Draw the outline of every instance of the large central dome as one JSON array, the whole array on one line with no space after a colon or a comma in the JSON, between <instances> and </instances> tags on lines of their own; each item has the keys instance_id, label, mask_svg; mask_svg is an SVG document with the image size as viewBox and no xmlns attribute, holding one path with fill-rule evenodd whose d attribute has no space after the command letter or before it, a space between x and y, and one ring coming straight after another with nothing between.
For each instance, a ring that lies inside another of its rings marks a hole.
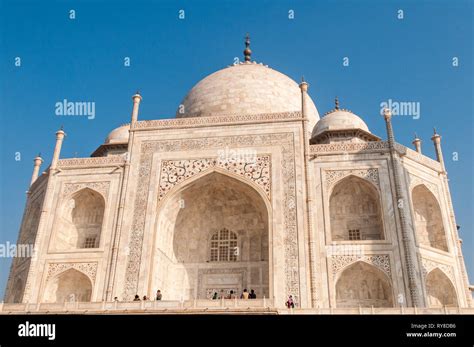
<instances>
[{"instance_id":1,"label":"large central dome","mask_svg":"<svg viewBox=\"0 0 474 347\"><path fill-rule=\"evenodd\" d=\"M176 113L176 117L200 117L230 115L240 115L274 113L301 111L301 92L297 83L287 76L266 66L252 62L245 62L222 69L206 77L193 87L184 99ZM319 119L319 114L312 100L309 97L308 116L312 127Z\"/></svg>"}]
</instances>

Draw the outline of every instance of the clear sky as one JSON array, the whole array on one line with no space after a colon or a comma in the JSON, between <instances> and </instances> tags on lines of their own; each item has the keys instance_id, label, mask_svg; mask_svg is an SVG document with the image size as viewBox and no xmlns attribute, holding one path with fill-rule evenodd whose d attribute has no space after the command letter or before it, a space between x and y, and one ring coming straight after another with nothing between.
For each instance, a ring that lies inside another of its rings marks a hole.
<instances>
[{"instance_id":1,"label":"clear sky","mask_svg":"<svg viewBox=\"0 0 474 347\"><path fill-rule=\"evenodd\" d=\"M50 164L57 129L63 124L67 135L61 157L88 156L97 148L112 129L129 121L132 103L131 96L138 88L143 96L139 119L171 118L189 89L206 75L233 63L235 57L242 57L244 34L250 32L254 59L286 74L298 81L303 75L310 84L309 92L321 115L333 107L334 96L339 96L341 107L350 109L364 119L373 133L385 138L384 121L379 114L381 102L388 100L416 102L420 104L420 117L398 116L393 121L397 142L410 146L415 130L422 139L424 153L434 158L433 144L430 140L434 125L441 135L454 206L471 283L474 283L473 130L473 2L468 0L424 1L249 1L245 0L233 1L0 1L0 113L1 117L0 150L0 243L16 242L33 165L32 160L39 151L45 160L44 169ZM55 104L64 100L95 102L95 119L55 115ZM11 259L0 258L0 295L3 295ZM124 66L125 57L130 57L130 66ZM15 66L16 57L21 58L21 66ZM75 19L70 19L70 10L75 10ZM349 59L349 67L343 64L345 56ZM179 18L179 10L184 10L184 19ZM294 10L294 19L289 18L290 10ZM455 56L459 66L452 66ZM402 9L403 19L398 18Z\"/></svg>"}]
</instances>

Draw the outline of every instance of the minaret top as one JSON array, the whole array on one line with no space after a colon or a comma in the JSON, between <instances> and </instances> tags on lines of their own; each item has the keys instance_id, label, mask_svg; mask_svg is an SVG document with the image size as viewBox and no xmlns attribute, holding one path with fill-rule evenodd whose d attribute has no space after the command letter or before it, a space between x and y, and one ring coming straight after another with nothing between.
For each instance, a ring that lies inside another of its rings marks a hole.
<instances>
[{"instance_id":1,"label":"minaret top","mask_svg":"<svg viewBox=\"0 0 474 347\"><path fill-rule=\"evenodd\" d=\"M135 94L132 96L132 100L137 101L135 102L140 102L142 99L142 97L139 91L137 90Z\"/></svg>"},{"instance_id":2,"label":"minaret top","mask_svg":"<svg viewBox=\"0 0 474 347\"><path fill-rule=\"evenodd\" d=\"M335 98L335 110L339 110L339 101L337 95Z\"/></svg>"},{"instance_id":3,"label":"minaret top","mask_svg":"<svg viewBox=\"0 0 474 347\"><path fill-rule=\"evenodd\" d=\"M251 56L252 52L250 48L250 37L248 33L247 32L245 39L245 45L246 47L244 51L243 50L244 56L244 58L246 62L250 62L251 60Z\"/></svg>"},{"instance_id":4,"label":"minaret top","mask_svg":"<svg viewBox=\"0 0 474 347\"><path fill-rule=\"evenodd\" d=\"M65 135L64 128L64 127L62 124L60 128L56 133L56 135L62 136Z\"/></svg>"},{"instance_id":5,"label":"minaret top","mask_svg":"<svg viewBox=\"0 0 474 347\"><path fill-rule=\"evenodd\" d=\"M441 136L437 133L436 128L433 128L433 135L431 139L431 140L435 141L435 140L439 141L441 138Z\"/></svg>"}]
</instances>

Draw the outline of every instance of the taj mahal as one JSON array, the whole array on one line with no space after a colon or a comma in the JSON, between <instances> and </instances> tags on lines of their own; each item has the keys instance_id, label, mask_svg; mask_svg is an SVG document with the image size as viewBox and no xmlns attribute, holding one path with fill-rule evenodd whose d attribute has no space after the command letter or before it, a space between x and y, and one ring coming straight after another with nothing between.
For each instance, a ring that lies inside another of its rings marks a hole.
<instances>
[{"instance_id":1,"label":"taj mahal","mask_svg":"<svg viewBox=\"0 0 474 347\"><path fill-rule=\"evenodd\" d=\"M240 307L240 299L230 303L211 299L214 293L241 293L245 289L255 291L254 306L283 308L290 294L299 309L332 309L350 313L354 309L440 308L457 310L473 308L471 290L462 253L442 151L441 136L435 131L431 139L436 155L435 160L423 154L421 139L415 137L412 149L396 142L391 111L388 107L373 121L385 122L386 134L373 134L362 117L340 106L337 98L333 109L321 116L309 93L309 84L303 80L299 84L286 75L252 59L248 37L243 60L203 78L191 89L178 107L174 119L140 120L139 109L142 97L138 92L134 95L130 122L111 131L100 146L86 158L61 158L61 152L67 129L58 130L51 164L42 172L43 158L36 157L17 244L34 244L34 256L26 258L15 258L12 264L3 305L24 310L42 306L59 309L72 301L76 307L96 307L98 311L133 302L135 295L153 297L158 289L163 293L162 303L140 302L140 308L159 305L182 308L218 305Z\"/></svg>"}]
</instances>

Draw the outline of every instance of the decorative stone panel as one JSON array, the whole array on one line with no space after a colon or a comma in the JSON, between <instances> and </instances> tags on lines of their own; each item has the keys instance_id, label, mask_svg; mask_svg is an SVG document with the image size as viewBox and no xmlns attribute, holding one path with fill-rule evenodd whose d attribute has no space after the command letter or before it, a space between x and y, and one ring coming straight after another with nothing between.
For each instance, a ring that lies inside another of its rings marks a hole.
<instances>
[{"instance_id":1,"label":"decorative stone panel","mask_svg":"<svg viewBox=\"0 0 474 347\"><path fill-rule=\"evenodd\" d=\"M348 266L358 261L362 261L372 265L384 272L391 279L391 270L390 259L388 255L364 255L366 256L358 255L337 255L337 256L331 256L332 272L334 276L336 274Z\"/></svg>"},{"instance_id":2,"label":"decorative stone panel","mask_svg":"<svg viewBox=\"0 0 474 347\"><path fill-rule=\"evenodd\" d=\"M427 187L436 198L438 199L438 189L436 185L417 176L410 175L410 191L412 191L415 187L419 185L423 185Z\"/></svg>"},{"instance_id":3,"label":"decorative stone panel","mask_svg":"<svg viewBox=\"0 0 474 347\"><path fill-rule=\"evenodd\" d=\"M47 280L48 280L60 273L70 269L75 269L85 274L90 278L92 282L96 282L95 281L97 270L97 262L89 263L80 263L50 263L48 266L47 276Z\"/></svg>"},{"instance_id":4,"label":"decorative stone panel","mask_svg":"<svg viewBox=\"0 0 474 347\"><path fill-rule=\"evenodd\" d=\"M137 291L140 270L145 224L145 213L148 200L149 187L151 178L152 160L154 153L167 152L183 152L196 150L213 149L254 147L263 146L278 146L281 151L281 160L282 188L284 192L284 238L285 260L286 292L300 296L299 275L296 206L296 181L294 156L295 146L293 133L274 133L272 134L246 135L237 135L233 136L155 141L146 141L141 144L140 153L140 158L132 224L126 273L124 293L124 298L133 298Z\"/></svg>"},{"instance_id":5,"label":"decorative stone panel","mask_svg":"<svg viewBox=\"0 0 474 347\"><path fill-rule=\"evenodd\" d=\"M91 182L69 183L65 183L63 187L62 198L67 197L82 189L87 188L98 192L106 199L108 195L110 183L109 180L105 182Z\"/></svg>"},{"instance_id":6,"label":"decorative stone panel","mask_svg":"<svg viewBox=\"0 0 474 347\"><path fill-rule=\"evenodd\" d=\"M431 260L425 258L421 258L421 262L423 275L423 278L426 279L426 277L433 269L438 268L445 273L452 282L455 283L454 278L453 267L449 265L444 264Z\"/></svg>"},{"instance_id":7,"label":"decorative stone panel","mask_svg":"<svg viewBox=\"0 0 474 347\"><path fill-rule=\"evenodd\" d=\"M324 171L325 175L325 179L326 189L328 190L337 182L350 175L353 175L362 178L371 182L377 187L379 187L379 176L378 169L374 168L368 169L359 169L337 170L328 170Z\"/></svg>"},{"instance_id":8,"label":"decorative stone panel","mask_svg":"<svg viewBox=\"0 0 474 347\"><path fill-rule=\"evenodd\" d=\"M270 155L258 155L253 163L227 161L216 158L190 159L186 160L168 160L162 161L161 170L159 192L159 200L163 199L164 197L174 186L183 182L197 174L213 168L220 168L248 179L252 181L262 188L270 200L271 188L271 182L270 171L271 159Z\"/></svg>"}]
</instances>

